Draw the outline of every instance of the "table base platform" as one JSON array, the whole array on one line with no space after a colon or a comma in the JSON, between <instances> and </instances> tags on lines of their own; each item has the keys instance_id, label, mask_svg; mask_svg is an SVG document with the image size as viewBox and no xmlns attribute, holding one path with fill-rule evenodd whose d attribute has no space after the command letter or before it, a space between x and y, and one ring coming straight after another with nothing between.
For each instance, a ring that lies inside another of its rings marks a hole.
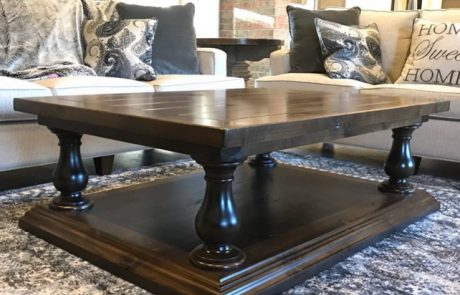
<instances>
[{"instance_id":1,"label":"table base platform","mask_svg":"<svg viewBox=\"0 0 460 295\"><path fill-rule=\"evenodd\" d=\"M440 204L427 193L419 190L408 196L380 192L376 182L280 164L273 168L252 167L245 162L236 170L233 191L241 228L233 244L244 251L246 259L241 267L228 271L208 271L193 266L189 260L189 253L201 243L194 230L194 220L204 195L205 183L202 172L86 195L94 201L94 208L84 212L54 211L43 205L36 206L20 219L20 227L155 294L277 294L342 260L362 248L438 209Z\"/></svg>"}]
</instances>

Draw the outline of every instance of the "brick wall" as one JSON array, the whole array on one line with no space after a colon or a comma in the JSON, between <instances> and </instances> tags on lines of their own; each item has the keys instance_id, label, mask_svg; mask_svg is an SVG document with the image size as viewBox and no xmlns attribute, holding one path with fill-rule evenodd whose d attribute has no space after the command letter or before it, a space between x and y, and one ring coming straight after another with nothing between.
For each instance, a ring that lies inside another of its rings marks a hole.
<instances>
[{"instance_id":1,"label":"brick wall","mask_svg":"<svg viewBox=\"0 0 460 295\"><path fill-rule=\"evenodd\" d=\"M233 37L256 38L269 38L282 39L287 46L289 41L288 20L286 10L287 3L301 3L301 0L242 0L220 0L220 37L232 38ZM250 62L250 69L252 77L249 85L253 85L253 80L269 74L269 58L256 62Z\"/></svg>"}]
</instances>

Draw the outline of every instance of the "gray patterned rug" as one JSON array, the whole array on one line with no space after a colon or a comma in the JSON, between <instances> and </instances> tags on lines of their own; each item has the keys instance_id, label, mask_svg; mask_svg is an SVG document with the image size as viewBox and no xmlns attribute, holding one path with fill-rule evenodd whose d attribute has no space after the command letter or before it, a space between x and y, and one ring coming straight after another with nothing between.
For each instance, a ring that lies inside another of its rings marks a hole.
<instances>
[{"instance_id":1,"label":"gray patterned rug","mask_svg":"<svg viewBox=\"0 0 460 295\"><path fill-rule=\"evenodd\" d=\"M372 246L368 247L331 268L287 291L283 294L445 294L460 295L460 191L455 187L460 187L460 182L423 175L413 177L413 181L418 187L431 193L441 204L441 210ZM56 192L50 183L16 190L0 192L0 294L75 294L150 294L145 291L31 235L19 229L17 225L18 218L33 205L40 202L47 202ZM134 170L120 171L109 176L91 178L88 190L92 192L111 189L193 172L200 169L193 161L182 161L163 165ZM275 158L284 163L378 181L384 180L385 176L382 171L373 167L311 155L301 156L279 152L274 154Z\"/></svg>"}]
</instances>

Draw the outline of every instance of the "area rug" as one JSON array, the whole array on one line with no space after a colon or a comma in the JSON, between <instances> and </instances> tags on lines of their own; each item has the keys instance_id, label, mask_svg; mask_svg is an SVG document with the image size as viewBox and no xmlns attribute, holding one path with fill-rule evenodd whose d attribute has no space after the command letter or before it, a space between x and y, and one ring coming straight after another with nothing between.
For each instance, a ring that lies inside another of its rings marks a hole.
<instances>
[{"instance_id":1,"label":"area rug","mask_svg":"<svg viewBox=\"0 0 460 295\"><path fill-rule=\"evenodd\" d=\"M460 189L460 182L456 181L424 175L417 175L412 180L418 188L430 192L441 204L441 209L437 212L342 261L329 269L284 292L283 294L449 294L460 294ZM17 225L18 219L35 204L49 201L56 192L51 183L15 190L0 192L0 294L54 294L151 294L146 291L129 283L58 248L19 229ZM141 169L120 171L108 176L91 178L88 188L89 192L106 190L198 171L200 167L194 161L182 161ZM377 181L383 180L385 176L382 170L374 167L322 157L314 154L300 155L283 152L277 152L272 155L282 163Z\"/></svg>"}]
</instances>

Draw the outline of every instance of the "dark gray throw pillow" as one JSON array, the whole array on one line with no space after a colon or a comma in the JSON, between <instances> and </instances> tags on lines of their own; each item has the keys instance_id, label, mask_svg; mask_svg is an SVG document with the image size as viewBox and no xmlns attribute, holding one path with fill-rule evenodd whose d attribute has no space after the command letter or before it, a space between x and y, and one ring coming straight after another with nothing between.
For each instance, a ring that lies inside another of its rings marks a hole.
<instances>
[{"instance_id":1,"label":"dark gray throw pillow","mask_svg":"<svg viewBox=\"0 0 460 295\"><path fill-rule=\"evenodd\" d=\"M347 10L334 10L314 11L308 10L294 6L288 5L287 10L289 21L289 27L291 39L290 50L290 56L291 72L326 73L323 64L324 60L322 56L319 42L315 26L314 19L318 18L339 23L345 25L358 25L361 10L358 6Z\"/></svg>"},{"instance_id":2,"label":"dark gray throw pillow","mask_svg":"<svg viewBox=\"0 0 460 295\"><path fill-rule=\"evenodd\" d=\"M167 7L158 7L134 5L123 3L119 3L116 8L121 19L143 19L156 18L158 21L158 26L155 35L155 41L153 45L152 66L158 74L199 74L199 64L197 52L196 37L193 22L195 7L191 2L184 5L178 5Z\"/></svg>"}]
</instances>

